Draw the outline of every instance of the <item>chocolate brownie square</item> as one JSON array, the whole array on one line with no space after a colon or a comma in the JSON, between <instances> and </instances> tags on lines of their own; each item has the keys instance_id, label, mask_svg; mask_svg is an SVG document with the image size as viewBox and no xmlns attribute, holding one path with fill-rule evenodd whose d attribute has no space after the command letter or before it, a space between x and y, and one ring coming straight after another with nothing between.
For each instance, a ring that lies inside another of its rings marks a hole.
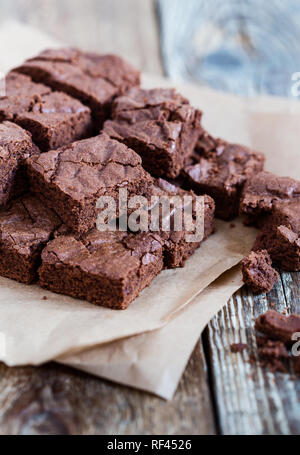
<instances>
[{"instance_id":1,"label":"chocolate brownie square","mask_svg":"<svg viewBox=\"0 0 300 455\"><path fill-rule=\"evenodd\" d=\"M39 154L39 151L32 141L30 134L20 127L10 122L6 122L0 123L0 207L5 206L9 199L16 197L26 190L28 185L25 173L23 168L25 159L33 155Z\"/></svg>"},{"instance_id":2,"label":"chocolate brownie square","mask_svg":"<svg viewBox=\"0 0 300 455\"><path fill-rule=\"evenodd\" d=\"M7 76L6 83L6 88L7 96L0 98L0 120L9 120L14 122L21 126L32 134L33 141L37 144L42 151L47 151L52 149L56 149L73 141L86 137L92 132L92 123L90 109L77 100L61 92L53 92L48 88L41 84L37 84L31 81L30 77L17 73L11 73Z\"/></svg>"},{"instance_id":3,"label":"chocolate brownie square","mask_svg":"<svg viewBox=\"0 0 300 455\"><path fill-rule=\"evenodd\" d=\"M40 253L55 231L61 223L56 214L45 206L38 198L30 194L28 194L9 203L8 206L0 211L0 275L27 284L32 283L36 278L37 269L40 263Z\"/></svg>"},{"instance_id":4,"label":"chocolate brownie square","mask_svg":"<svg viewBox=\"0 0 300 455\"><path fill-rule=\"evenodd\" d=\"M253 151L246 147L241 145L227 143L220 139L215 139L205 133L204 136L199 140L194 154L186 163L183 169L182 174L185 180L185 186L193 190L198 194L208 194L215 200L216 206L216 216L225 220L230 220L238 216L240 196L245 183L249 177L263 169L265 159L263 154Z\"/></svg>"},{"instance_id":5,"label":"chocolate brownie square","mask_svg":"<svg viewBox=\"0 0 300 455\"><path fill-rule=\"evenodd\" d=\"M137 195L149 197L152 181L151 176L141 167L141 159L135 152L124 145L111 139L105 133L101 135L73 143L60 149L32 157L27 162L27 167L33 191L41 195L46 199L49 206L55 210L69 228L76 232L86 232L95 227L99 210L97 206L98 199L102 196L111 196L118 206L120 188L127 191L128 198Z\"/></svg>"},{"instance_id":6,"label":"chocolate brownie square","mask_svg":"<svg viewBox=\"0 0 300 455\"><path fill-rule=\"evenodd\" d=\"M191 106L188 101L173 89L160 89L144 90L137 88L132 88L125 96L117 98L113 104L112 121L108 120L104 126L104 131L112 137L132 148L142 157L143 165L148 172L157 177L174 178L178 176L185 160L193 151L198 138L202 130L201 123L202 113Z\"/></svg>"},{"instance_id":7,"label":"chocolate brownie square","mask_svg":"<svg viewBox=\"0 0 300 455\"><path fill-rule=\"evenodd\" d=\"M36 82L42 82L56 90L62 91L71 96L78 99L84 104L90 107L98 130L104 121L110 115L111 105L114 98L124 93L130 88L140 84L140 73L128 63L120 57L115 55L102 55L94 53L84 52L77 49L69 49L51 50L46 50L36 57L26 61L23 65L15 69L17 72L28 75Z\"/></svg>"},{"instance_id":8,"label":"chocolate brownie square","mask_svg":"<svg viewBox=\"0 0 300 455\"><path fill-rule=\"evenodd\" d=\"M272 262L270 256L266 250L261 250L256 252L252 251L247 257L243 259L242 264L243 281L246 285L250 286L255 293L270 292L273 287L278 280L279 279L279 275L276 270L272 266Z\"/></svg>"},{"instance_id":9,"label":"chocolate brownie square","mask_svg":"<svg viewBox=\"0 0 300 455\"><path fill-rule=\"evenodd\" d=\"M101 232L94 230L84 236L79 240L71 235L63 235L59 236L48 244L42 253L42 264L39 270L40 285L44 288L80 299L85 299L94 304L116 309L126 309L130 303L138 296L143 289L149 285L155 276L159 274L163 266L162 244L158 235L152 234L128 234L124 232Z\"/></svg>"},{"instance_id":10,"label":"chocolate brownie square","mask_svg":"<svg viewBox=\"0 0 300 455\"><path fill-rule=\"evenodd\" d=\"M200 247L201 243L213 233L215 228L214 217L215 205L213 199L208 196L204 196L204 201L203 214L197 201L197 197L192 191L188 192L181 189L162 179L156 179L152 191L153 195L163 199L166 198L170 204L170 209L164 216L161 211L158 215L160 217L159 222L159 233L164 243L164 263L166 269L184 267L186 260ZM200 221L203 225L203 238L196 241L190 241L189 236L192 232L184 224L184 211L188 204L192 204L191 208L194 223L197 217L204 217ZM182 221L182 229L176 230L175 226L176 210L179 210ZM166 216L169 223L169 230L164 230L161 222L166 221ZM176 204L175 199L179 197L179 205ZM190 201L185 198L189 197Z\"/></svg>"},{"instance_id":11,"label":"chocolate brownie square","mask_svg":"<svg viewBox=\"0 0 300 455\"><path fill-rule=\"evenodd\" d=\"M248 181L244 188L241 199L240 208L241 213L251 217L256 221L262 215L272 212L273 206L278 205L282 203L291 201L300 197L300 182L294 179L287 177L280 177L269 172L261 172L257 174L254 174Z\"/></svg>"}]
</instances>

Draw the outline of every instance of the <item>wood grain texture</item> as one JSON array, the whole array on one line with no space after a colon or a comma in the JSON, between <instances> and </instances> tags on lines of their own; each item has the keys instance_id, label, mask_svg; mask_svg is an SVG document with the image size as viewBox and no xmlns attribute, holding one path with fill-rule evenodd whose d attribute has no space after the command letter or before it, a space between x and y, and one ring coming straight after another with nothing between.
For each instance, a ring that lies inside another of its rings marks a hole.
<instances>
[{"instance_id":1,"label":"wood grain texture","mask_svg":"<svg viewBox=\"0 0 300 455\"><path fill-rule=\"evenodd\" d=\"M176 394L172 402L166 402L151 395L107 382L55 364L51 364L38 368L9 368L0 364L0 434L20 435L37 434L71 434L75 435L88 434L122 435L145 434L165 434L169 435L182 434L213 434L215 430L212 412L211 413L209 391L204 380L206 373L204 358L200 344L198 344Z\"/></svg>"},{"instance_id":2,"label":"wood grain texture","mask_svg":"<svg viewBox=\"0 0 300 455\"><path fill-rule=\"evenodd\" d=\"M210 323L206 334L209 347L211 371L213 378L213 385L218 414L219 425L223 434L300 434L300 380L293 375L292 368L289 374L274 373L260 366L257 357L257 350L255 332L253 328L255 319L261 314L272 308L282 312L293 312L300 313L300 278L298 273L292 274L284 273L275 288L267 295L255 296L245 288L234 296L219 314ZM237 354L231 353L230 345L238 342L245 343L249 346L248 350ZM249 362L251 353L257 358L253 364Z\"/></svg>"},{"instance_id":3,"label":"wood grain texture","mask_svg":"<svg viewBox=\"0 0 300 455\"><path fill-rule=\"evenodd\" d=\"M15 19L40 29L50 34L63 43L75 46L79 46L83 49L116 53L126 58L143 71L159 74L163 73L160 55L159 41L155 9L153 0L42 0L0 0L0 21Z\"/></svg>"}]
</instances>

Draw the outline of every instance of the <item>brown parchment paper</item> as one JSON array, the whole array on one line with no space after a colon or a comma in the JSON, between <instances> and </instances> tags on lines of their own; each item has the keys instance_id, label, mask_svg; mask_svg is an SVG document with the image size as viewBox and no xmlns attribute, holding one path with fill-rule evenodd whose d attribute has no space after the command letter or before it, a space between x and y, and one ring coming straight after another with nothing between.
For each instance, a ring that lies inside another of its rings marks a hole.
<instances>
[{"instance_id":1,"label":"brown parchment paper","mask_svg":"<svg viewBox=\"0 0 300 455\"><path fill-rule=\"evenodd\" d=\"M125 312L118 312L96 307L84 302L46 292L35 286L25 286L3 278L0 279L0 333L4 334L5 349L0 350L0 359L9 365L38 364L55 358L81 369L126 384L147 390L169 399L174 392L183 369L202 330L210 319L226 302L230 296L241 284L240 272L231 271L207 288L217 278L236 264L251 248L256 232L237 221L234 229L228 223L218 222L218 232L205 242L183 270L164 271ZM204 124L212 133L233 141L240 142L262 151L267 155L267 168L279 174L299 177L300 107L297 101L266 97L262 98L244 99L214 91L206 87L176 86L192 103L205 111ZM0 70L4 71L46 47L60 45L41 33L17 24L11 23L0 26ZM146 75L142 84L146 87L177 85L164 79ZM175 349L173 339L181 339ZM155 372L154 364L159 366Z\"/></svg>"},{"instance_id":2,"label":"brown parchment paper","mask_svg":"<svg viewBox=\"0 0 300 455\"><path fill-rule=\"evenodd\" d=\"M5 349L0 350L0 360L11 366L29 364L39 364L64 354L81 350L92 346L106 343L130 336L157 329L167 324L179 310L189 303L192 299L225 271L236 265L249 250L254 240L255 231L245 227L239 221L234 229L227 223L218 221L216 233L208 239L187 263L184 269L168 270L161 273L125 311L117 311L95 306L83 301L45 291L37 285L28 286L0 277L0 332L5 339Z\"/></svg>"},{"instance_id":3,"label":"brown parchment paper","mask_svg":"<svg viewBox=\"0 0 300 455\"><path fill-rule=\"evenodd\" d=\"M210 285L177 315L169 324L158 330L125 339L94 348L72 356L64 356L58 360L59 362L103 378L151 392L165 399L171 399L176 390L182 374L202 331L210 320L236 290L242 286L242 278L239 265L232 268Z\"/></svg>"}]
</instances>

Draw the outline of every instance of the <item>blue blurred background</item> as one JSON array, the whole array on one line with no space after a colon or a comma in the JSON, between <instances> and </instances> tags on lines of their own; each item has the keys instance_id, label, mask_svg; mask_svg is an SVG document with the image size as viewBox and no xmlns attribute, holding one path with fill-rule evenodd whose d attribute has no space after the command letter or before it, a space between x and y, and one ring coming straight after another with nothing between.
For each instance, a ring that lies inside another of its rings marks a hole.
<instances>
[{"instance_id":1,"label":"blue blurred background","mask_svg":"<svg viewBox=\"0 0 300 455\"><path fill-rule=\"evenodd\" d=\"M208 84L214 88L232 92L236 94L250 95L262 93L284 96L291 96L291 75L300 69L300 0L294 0L180 0L158 0L158 9L160 21L162 56L167 75L177 80L199 82Z\"/></svg>"}]
</instances>

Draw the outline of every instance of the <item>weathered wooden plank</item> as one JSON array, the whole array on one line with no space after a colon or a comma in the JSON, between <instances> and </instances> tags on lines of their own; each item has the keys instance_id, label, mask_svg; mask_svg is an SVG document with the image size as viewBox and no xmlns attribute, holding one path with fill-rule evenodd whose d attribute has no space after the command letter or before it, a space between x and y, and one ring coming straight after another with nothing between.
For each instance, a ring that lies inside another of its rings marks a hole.
<instances>
[{"instance_id":1,"label":"weathered wooden plank","mask_svg":"<svg viewBox=\"0 0 300 455\"><path fill-rule=\"evenodd\" d=\"M142 392L136 391L88 376L79 372L53 364L38 368L8 368L1 364L0 369L0 434L104 434L108 435L123 434L127 435L136 434L213 434L215 430L209 395L205 382L200 380L206 373L201 344L198 344L173 401L167 402Z\"/></svg>"},{"instance_id":2,"label":"weathered wooden plank","mask_svg":"<svg viewBox=\"0 0 300 455\"><path fill-rule=\"evenodd\" d=\"M269 309L273 308L279 311L300 312L300 301L299 274L290 274L286 273L281 275L281 279L274 289L267 295L255 296L245 288L231 299L228 304L210 323L206 334L209 347L214 394L217 407L220 427L223 434L300 434L300 380L295 378L291 369L290 374L273 373L260 366L257 360L257 350L255 334L253 327L255 318ZM248 343L249 350L237 354L231 353L230 345L237 342ZM256 357L256 363L249 363L249 355L253 353Z\"/></svg>"},{"instance_id":3,"label":"weathered wooden plank","mask_svg":"<svg viewBox=\"0 0 300 455\"><path fill-rule=\"evenodd\" d=\"M160 55L158 31L153 0L84 0L16 0L12 1L0 0L1 21L13 18L34 26L50 34L56 38L69 45L79 46L85 49L103 52L111 52L120 54L144 71L162 74L162 67Z\"/></svg>"}]
</instances>

